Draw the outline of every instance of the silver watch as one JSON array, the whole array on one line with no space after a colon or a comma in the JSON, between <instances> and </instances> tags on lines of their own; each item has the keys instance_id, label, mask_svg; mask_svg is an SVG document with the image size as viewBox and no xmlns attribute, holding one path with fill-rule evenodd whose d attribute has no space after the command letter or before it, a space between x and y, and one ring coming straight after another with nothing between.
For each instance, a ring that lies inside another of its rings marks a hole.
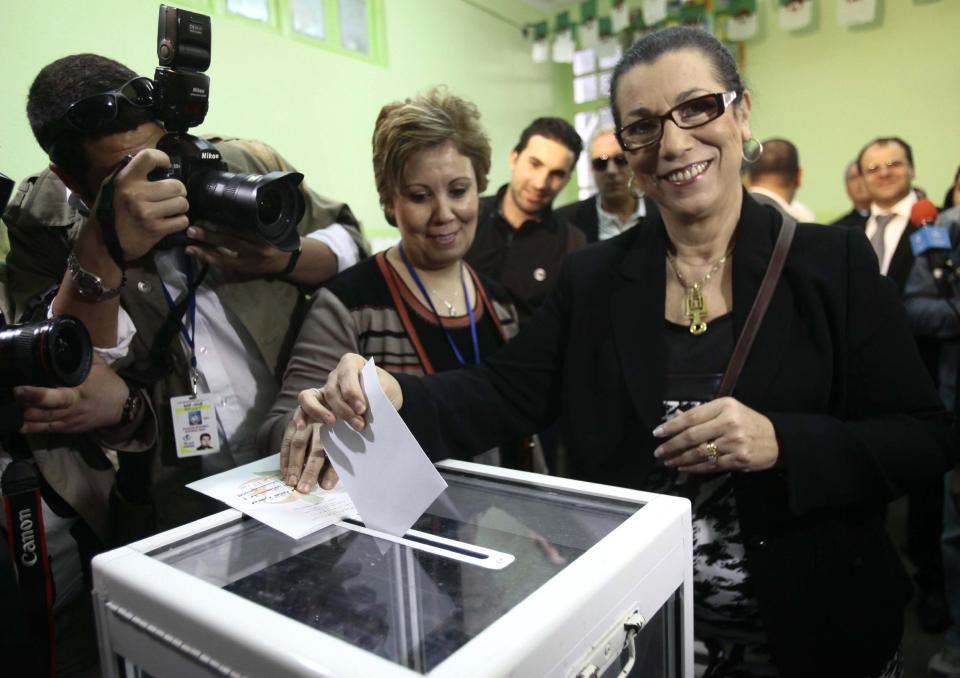
<instances>
[{"instance_id":1,"label":"silver watch","mask_svg":"<svg viewBox=\"0 0 960 678\"><path fill-rule=\"evenodd\" d=\"M67 269L71 274L75 288L80 296L88 301L99 302L109 300L118 296L125 284L126 278L124 273L118 288L108 288L104 286L103 281L100 277L82 268L75 254L71 251L67 260Z\"/></svg>"}]
</instances>

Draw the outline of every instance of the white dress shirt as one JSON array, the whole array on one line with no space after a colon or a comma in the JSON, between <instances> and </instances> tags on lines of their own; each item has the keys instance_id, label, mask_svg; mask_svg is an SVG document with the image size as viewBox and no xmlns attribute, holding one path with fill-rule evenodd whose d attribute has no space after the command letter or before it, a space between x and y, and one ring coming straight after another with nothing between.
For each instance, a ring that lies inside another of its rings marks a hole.
<instances>
[{"instance_id":1,"label":"white dress shirt","mask_svg":"<svg viewBox=\"0 0 960 678\"><path fill-rule=\"evenodd\" d=\"M788 203L779 195L774 192L759 186L753 186L748 189L748 193L762 195L774 201L780 208L782 212L788 214L799 223L816 223L815 216L811 210L801 203L795 201L792 203Z\"/></svg>"},{"instance_id":2,"label":"white dress shirt","mask_svg":"<svg viewBox=\"0 0 960 678\"><path fill-rule=\"evenodd\" d=\"M871 204L870 216L866 224L865 231L866 237L870 240L877 231L876 216L883 214L895 214L885 228L884 237L884 254L883 259L880 263L880 270L883 275L887 274L893 256L901 238L907 228L912 208L917 201L916 193L911 190L908 195L888 210L881 210L875 203Z\"/></svg>"},{"instance_id":3,"label":"white dress shirt","mask_svg":"<svg viewBox=\"0 0 960 678\"><path fill-rule=\"evenodd\" d=\"M196 327L193 333L199 380L197 393L210 395L217 414L221 449L219 453L202 457L203 474L207 475L255 460L258 456L256 445L256 436L259 425L274 402L277 391L274 376L262 357L252 337L239 320L223 306L215 292L205 284L201 284L196 293ZM181 248L154 253L154 259L160 276L171 298L176 300L187 288L187 257ZM338 257L338 273L358 261L359 250L346 230L338 223L306 236L325 242ZM121 306L118 317L118 339L116 347L98 350L109 362L126 356L136 329L126 312ZM182 333L178 333L185 355L190 356L190 349ZM190 312L182 320L189 333ZM170 403L154 403L156 407L168 407Z\"/></svg>"},{"instance_id":4,"label":"white dress shirt","mask_svg":"<svg viewBox=\"0 0 960 678\"><path fill-rule=\"evenodd\" d=\"M621 221L618 215L607 211L602 206L602 200L598 193L596 197L596 202L598 218L598 239L602 241L614 237L636 225L640 219L646 216L645 202L642 196L638 198L638 205L636 211L625 221Z\"/></svg>"}]
</instances>

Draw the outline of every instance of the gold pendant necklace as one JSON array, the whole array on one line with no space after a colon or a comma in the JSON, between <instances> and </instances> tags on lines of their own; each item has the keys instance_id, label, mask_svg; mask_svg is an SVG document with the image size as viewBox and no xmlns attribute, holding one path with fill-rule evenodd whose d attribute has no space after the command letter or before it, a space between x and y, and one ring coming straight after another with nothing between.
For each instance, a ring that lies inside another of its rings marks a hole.
<instances>
[{"instance_id":1,"label":"gold pendant necklace","mask_svg":"<svg viewBox=\"0 0 960 678\"><path fill-rule=\"evenodd\" d=\"M435 299L439 299L447 309L447 313L448 317L455 317L456 313L456 309L455 302L452 303L446 300L436 289L430 288L430 290L433 294Z\"/></svg>"},{"instance_id":2,"label":"gold pendant necklace","mask_svg":"<svg viewBox=\"0 0 960 678\"><path fill-rule=\"evenodd\" d=\"M675 257L668 252L667 258L679 282L686 292L683 302L683 314L689 322L689 331L694 335L699 336L706 332L707 326L708 311L703 293L703 287L709 280L723 265L729 256L730 250L725 255L716 261L706 275L699 281L689 286L677 267Z\"/></svg>"}]
</instances>

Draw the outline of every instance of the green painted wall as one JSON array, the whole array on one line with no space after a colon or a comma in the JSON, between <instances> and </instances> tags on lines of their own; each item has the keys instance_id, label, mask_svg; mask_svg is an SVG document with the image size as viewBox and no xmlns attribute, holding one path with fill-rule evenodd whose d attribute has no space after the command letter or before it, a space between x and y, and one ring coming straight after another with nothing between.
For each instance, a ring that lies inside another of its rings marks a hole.
<instances>
[{"instance_id":1,"label":"green painted wall","mask_svg":"<svg viewBox=\"0 0 960 678\"><path fill-rule=\"evenodd\" d=\"M382 220L373 183L369 142L375 117L382 103L443 83L479 104L493 144L492 188L508 179L507 157L522 127L537 115L556 114L572 120L573 106L569 65L531 64L529 45L516 27L463 0L382 0L386 30L386 66L373 65L325 51L215 12L211 113L201 130L265 138L299 167L317 191L350 202L372 236L389 236L393 232ZM776 23L776 0L760 0L761 31L746 47L744 72L754 96L754 130L758 137L783 136L798 144L806 180L798 196L826 221L848 209L841 178L843 166L869 137L898 133L915 146L917 181L938 203L960 162L960 39L960 0L881 0L883 13L876 25L851 29L836 26L834 0L820 0L814 27L800 34L784 33ZM45 159L30 134L23 110L28 84L41 66L62 55L92 50L120 60L145 75L155 67L155 0L38 0L20 4L0 25L4 62L0 80L5 105L0 108L0 171L19 179L43 166ZM513 0L472 0L517 24L541 19L540 13ZM558 205L576 199L573 184L558 198ZM600 14L607 12L609 0L600 0Z\"/></svg>"},{"instance_id":2,"label":"green painted wall","mask_svg":"<svg viewBox=\"0 0 960 678\"><path fill-rule=\"evenodd\" d=\"M559 66L531 64L529 46L519 29L461 0L383 0L386 35L386 67L373 65L313 47L222 14L214 12L210 114L199 132L218 132L260 138L272 144L305 174L310 185L323 194L349 202L372 237L395 233L383 220L378 205L370 159L370 140L375 117L383 104L441 83L479 104L495 152L490 184L493 188L508 179L507 157L523 126L536 116L551 114L566 103L567 91L554 85L554 75ZM4 66L0 78L5 105L0 108L0 171L18 180L44 166L46 159L31 135L24 111L27 88L39 69L57 57L90 50L123 62L141 74L151 75L156 64L155 42L158 1L149 0L35 0L21 3L0 22ZM518 24L539 19L539 13L509 0L477 0L481 4Z\"/></svg>"},{"instance_id":3,"label":"green painted wall","mask_svg":"<svg viewBox=\"0 0 960 678\"><path fill-rule=\"evenodd\" d=\"M758 138L785 137L798 145L805 179L797 198L812 208L820 220L828 222L850 209L842 178L844 168L866 142L877 136L899 135L913 146L916 164L916 183L939 205L960 164L960 0L877 0L881 10L875 24L848 29L836 25L836 0L815 0L815 24L799 33L786 32L778 26L777 0L759 0L760 30L744 47L743 73L754 100L753 131ZM574 106L569 100L564 111L587 110L601 104ZM567 68L564 82L557 89L570 91L572 79ZM599 15L609 13L610 0L599 0ZM628 0L631 7L640 5L637 0Z\"/></svg>"},{"instance_id":4,"label":"green painted wall","mask_svg":"<svg viewBox=\"0 0 960 678\"><path fill-rule=\"evenodd\" d=\"M759 36L746 44L745 76L754 96L754 132L758 137L783 136L798 145L805 182L797 196L827 222L849 209L842 179L843 169L865 143L876 136L899 135L913 146L916 166L916 184L926 189L938 206L960 163L960 0L880 0L883 9L877 25L849 29L837 26L834 1L819 0L817 26L799 36L779 29L774 0L761 0L761 28Z\"/></svg>"}]
</instances>

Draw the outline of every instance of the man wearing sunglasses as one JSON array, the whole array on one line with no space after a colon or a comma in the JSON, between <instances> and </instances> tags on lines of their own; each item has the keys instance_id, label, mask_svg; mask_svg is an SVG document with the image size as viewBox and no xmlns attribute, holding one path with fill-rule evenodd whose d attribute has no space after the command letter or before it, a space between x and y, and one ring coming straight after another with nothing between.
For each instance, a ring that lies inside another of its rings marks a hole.
<instances>
[{"instance_id":1,"label":"man wearing sunglasses","mask_svg":"<svg viewBox=\"0 0 960 678\"><path fill-rule=\"evenodd\" d=\"M150 172L171 165L168 157L154 147L165 131L154 118L151 83L115 61L87 53L63 58L43 68L30 89L27 108L32 130L51 160L50 168L24 181L4 217L10 232L9 281L18 312L52 285L60 284L52 299L36 307L34 316L69 313L84 321L98 350L95 368L87 382L76 389L18 388L27 433L43 433L48 445L70 451L86 433L119 453L119 469L110 496L109 524L97 523L101 543L121 543L192 520L217 508L183 486L186 482L255 459L257 423L273 401L285 361L285 348L298 332L305 292L355 262L367 249L357 223L346 205L325 199L302 186L307 210L300 224L301 250L293 254L234 235L229 224L188 224L186 187L175 179L149 180ZM178 456L171 400L197 392L215 410L220 453L205 456ZM232 171L262 173L292 169L278 153L262 142L215 137L213 141ZM162 237L188 229L187 233L197 244L165 250L154 249ZM114 229L102 227L100 206L111 192ZM101 492L83 498L89 504L106 501ZM185 299L179 323L170 309ZM169 343L156 339L171 327ZM106 512L98 505L91 512L103 517ZM200 282L203 264L210 267Z\"/></svg>"},{"instance_id":2,"label":"man wearing sunglasses","mask_svg":"<svg viewBox=\"0 0 960 678\"><path fill-rule=\"evenodd\" d=\"M598 128L592 137L589 147L592 173L597 193L590 197L557 210L557 217L567 221L582 231L589 243L613 237L635 226L656 209L655 204L645 198L632 184L632 175L625 156L616 138L615 129L611 126Z\"/></svg>"}]
</instances>

